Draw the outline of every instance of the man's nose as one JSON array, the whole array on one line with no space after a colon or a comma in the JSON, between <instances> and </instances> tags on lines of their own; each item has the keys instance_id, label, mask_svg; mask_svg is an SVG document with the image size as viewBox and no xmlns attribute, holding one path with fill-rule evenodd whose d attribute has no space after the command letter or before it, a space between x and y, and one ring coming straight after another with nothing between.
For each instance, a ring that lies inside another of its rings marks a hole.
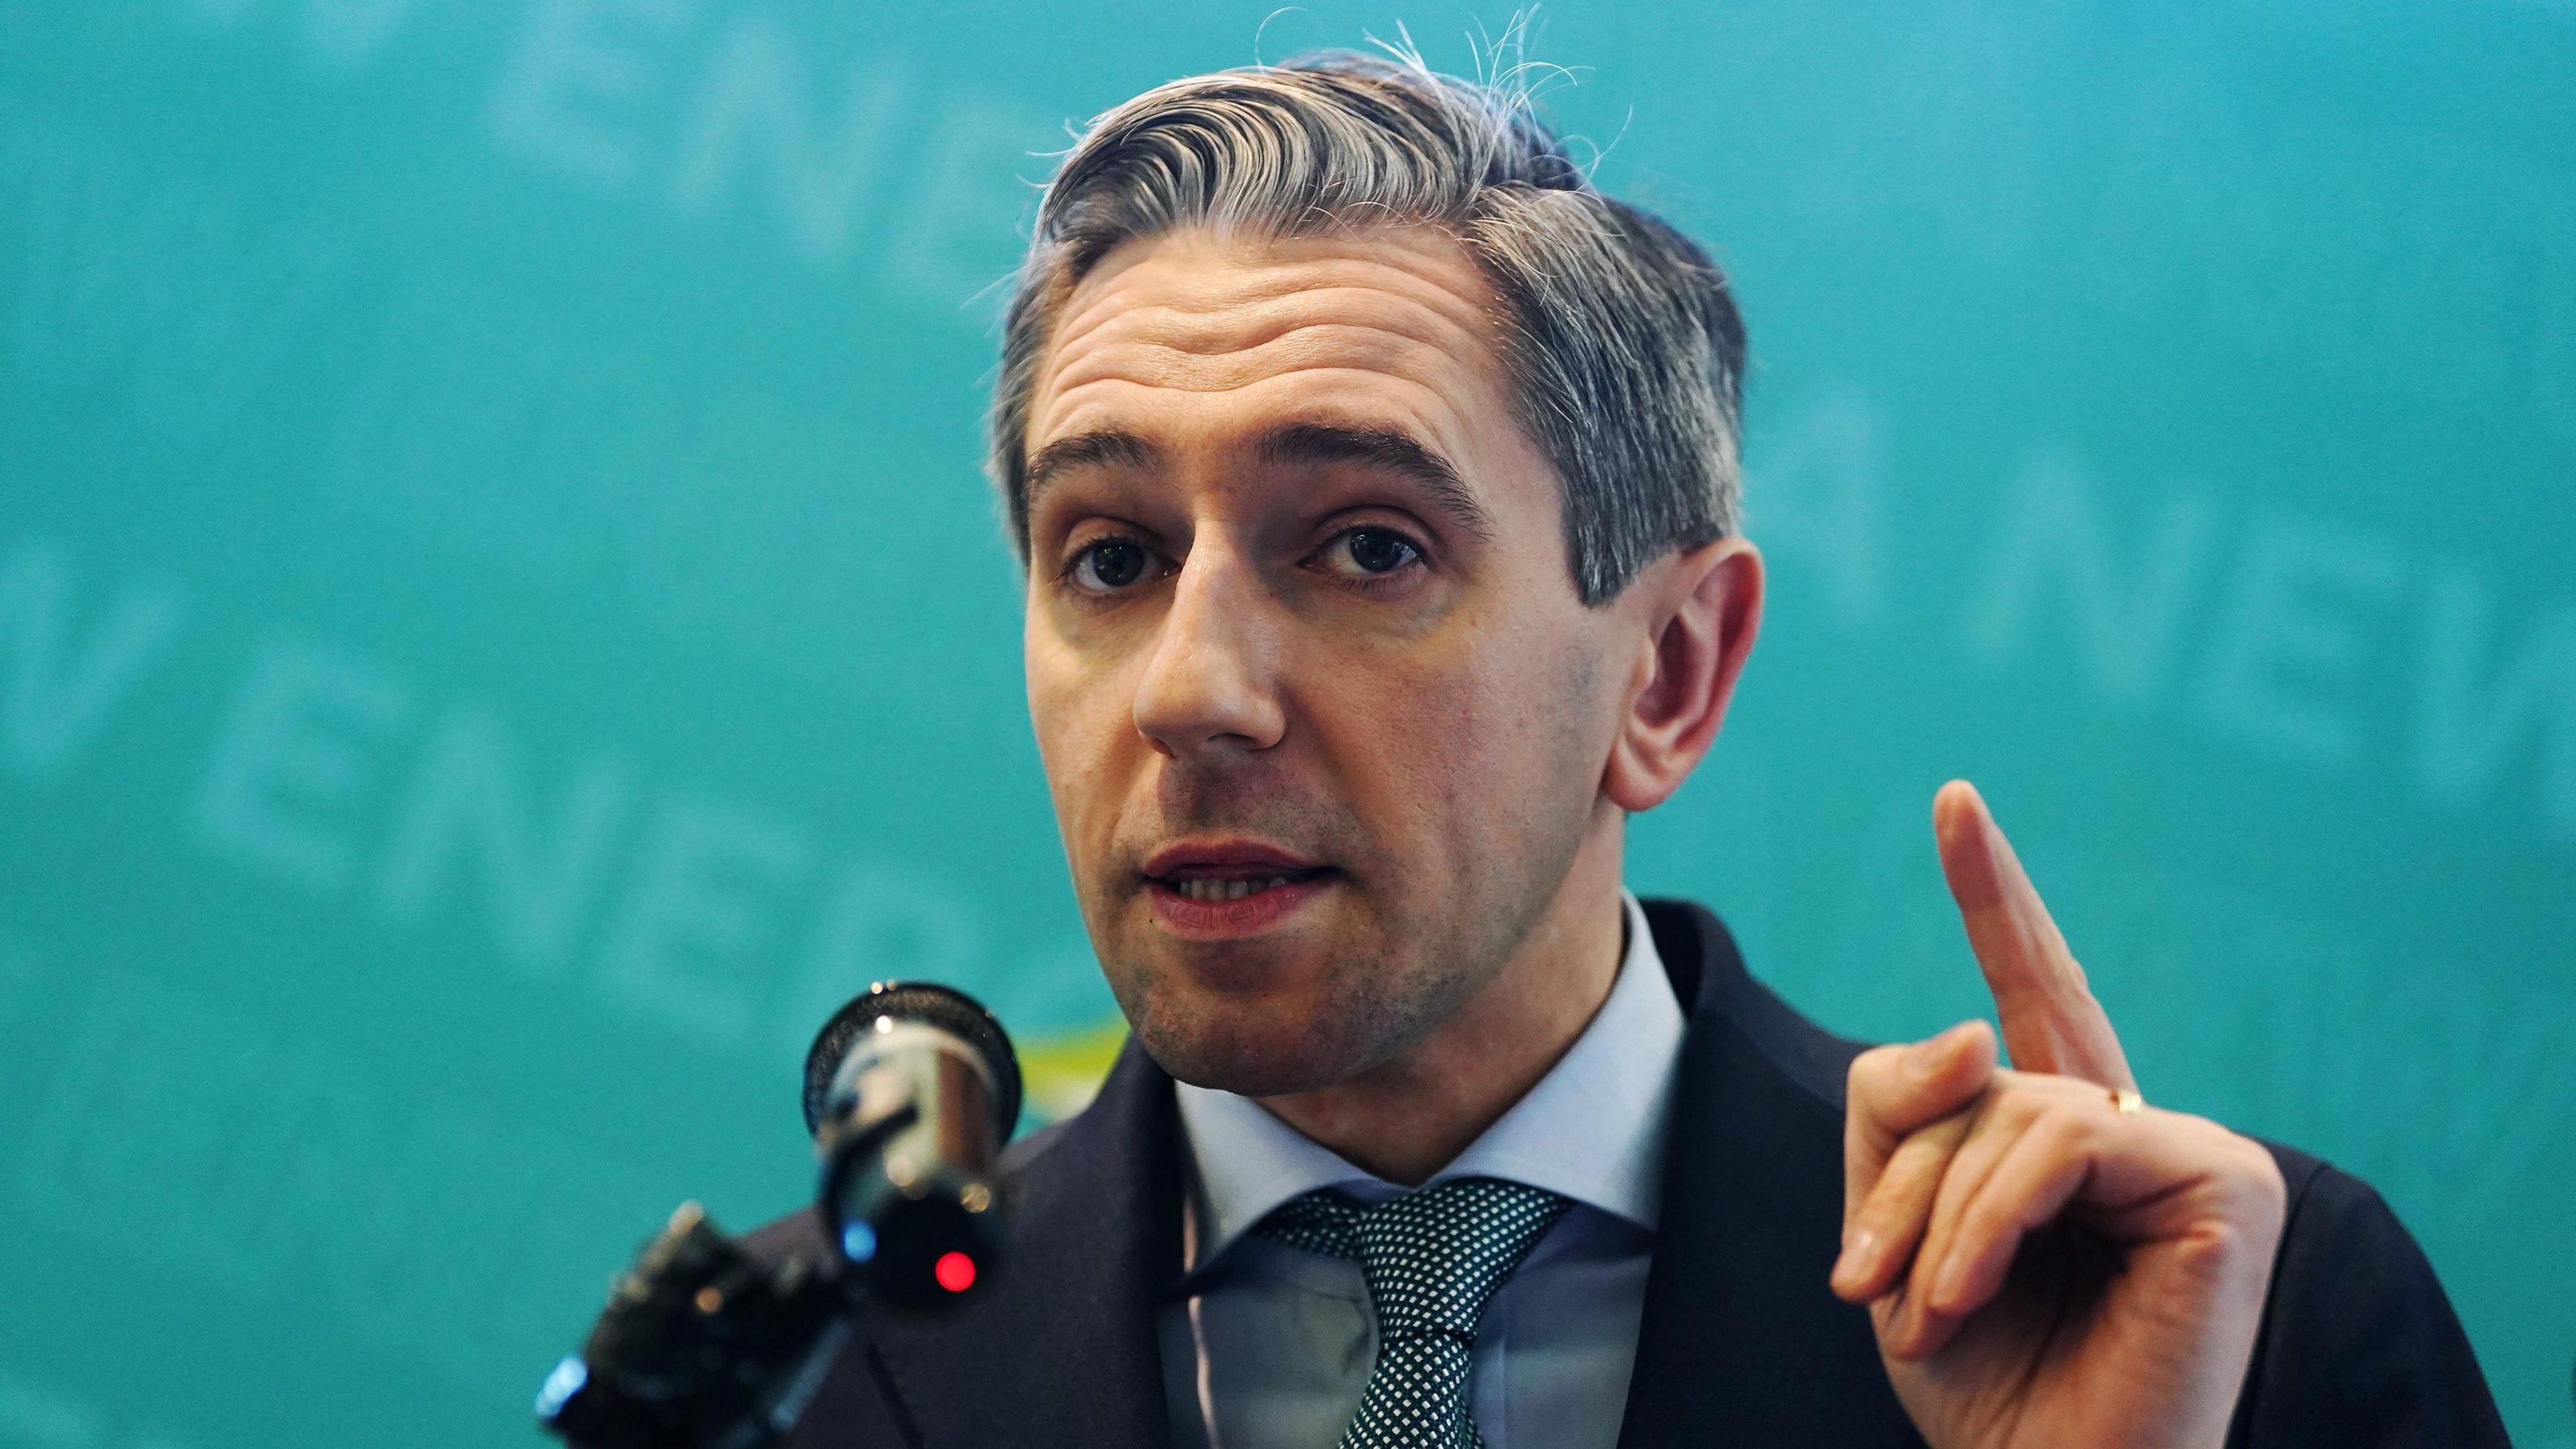
<instances>
[{"instance_id":1,"label":"man's nose","mask_svg":"<svg viewBox=\"0 0 2576 1449\"><path fill-rule=\"evenodd\" d=\"M1278 632L1257 572L1217 541L1202 539L1175 575L1171 600L1134 699L1135 727L1162 753L1177 759L1209 753L1260 750L1278 743L1284 731L1284 715L1274 686Z\"/></svg>"}]
</instances>

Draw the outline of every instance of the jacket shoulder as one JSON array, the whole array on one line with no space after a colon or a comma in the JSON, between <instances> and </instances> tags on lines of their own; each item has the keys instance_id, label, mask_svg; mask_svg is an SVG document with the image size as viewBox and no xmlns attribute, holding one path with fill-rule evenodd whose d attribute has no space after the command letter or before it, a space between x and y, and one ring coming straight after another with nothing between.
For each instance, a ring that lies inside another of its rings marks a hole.
<instances>
[{"instance_id":1,"label":"jacket shoulder","mask_svg":"<svg viewBox=\"0 0 2576 1449\"><path fill-rule=\"evenodd\" d=\"M1731 933L1714 913L1696 901L1650 898L1641 902L1685 1013L1695 1030L1720 1030L1775 1071L1785 1085L1839 1122L1844 1109L1846 1084L1851 1062L1874 1044L1834 1034L1810 1019L1749 972Z\"/></svg>"},{"instance_id":2,"label":"jacket shoulder","mask_svg":"<svg viewBox=\"0 0 2576 1449\"><path fill-rule=\"evenodd\" d=\"M2418 1446L2506 1446L2510 1441L2468 1340L2427 1258L2393 1210L2367 1182L2310 1154L2267 1141L2288 1189L2286 1218L2261 1330L2229 1440L2231 1449L2272 1449L2309 1445L2396 1449Z\"/></svg>"}]
</instances>

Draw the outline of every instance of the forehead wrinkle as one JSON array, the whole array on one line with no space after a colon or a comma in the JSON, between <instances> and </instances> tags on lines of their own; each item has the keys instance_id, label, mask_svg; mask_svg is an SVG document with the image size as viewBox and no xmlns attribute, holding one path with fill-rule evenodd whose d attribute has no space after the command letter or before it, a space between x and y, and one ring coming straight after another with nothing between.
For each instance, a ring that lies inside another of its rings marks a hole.
<instances>
[{"instance_id":1,"label":"forehead wrinkle","mask_svg":"<svg viewBox=\"0 0 2576 1449\"><path fill-rule=\"evenodd\" d=\"M1403 299L1472 329L1483 325L1489 318L1488 289L1480 273L1462 275L1463 288L1403 267L1352 258L1332 265L1310 264L1286 268L1236 268L1213 277L1198 272L1177 283L1168 268L1142 265L1066 313L1069 327L1087 331L1102 314L1148 306L1186 315L1212 315L1275 304L1303 297L1364 293ZM1134 298L1141 293L1149 300L1140 305Z\"/></svg>"},{"instance_id":2,"label":"forehead wrinkle","mask_svg":"<svg viewBox=\"0 0 2576 1449\"><path fill-rule=\"evenodd\" d=\"M1329 422L1337 426L1376 428L1395 422L1420 432L1439 444L1443 454L1455 458L1462 440L1451 416L1451 399L1430 385L1372 370L1317 364L1258 378L1224 392L1247 391L1290 376L1306 380L1320 374L1347 373L1365 404L1353 407L1338 388L1262 419L1255 429L1263 433L1299 421ZM1051 397L1049 414L1031 434L1039 437L1060 432L1069 436L1092 430L1134 431L1151 439L1150 429L1131 428L1120 421L1126 414L1115 403L1097 402L1079 395L1130 388L1150 393L1168 390L1124 378L1100 378ZM1098 406L1106 414L1096 421L1082 416L1085 406Z\"/></svg>"},{"instance_id":3,"label":"forehead wrinkle","mask_svg":"<svg viewBox=\"0 0 2576 1449\"><path fill-rule=\"evenodd\" d=\"M1137 306L1091 330L1072 345L1097 345L1096 333L1137 334L1175 350L1211 354L1251 347L1302 327L1336 325L1390 332L1455 350L1463 346L1482 350L1489 341L1481 329L1466 324L1419 299L1396 296L1394 306L1386 305L1393 294L1374 287L1305 288L1273 298L1215 309L1195 309L1156 304Z\"/></svg>"},{"instance_id":4,"label":"forehead wrinkle","mask_svg":"<svg viewBox=\"0 0 2576 1449\"><path fill-rule=\"evenodd\" d=\"M1248 247L1190 231L1129 244L1139 249L1109 260L1075 289L1056 327L1034 390L1030 442L1053 430L1033 423L1037 416L1060 416L1059 395L1103 375L1132 368L1137 353L1219 352L1211 341L1236 342L1221 351L1236 354L1302 328L1365 312L1364 326L1417 340L1439 354L1475 354L1466 370L1470 385L1491 392L1501 366L1497 325L1486 280L1453 237L1392 231L1370 239L1317 239ZM1245 385L1234 373L1216 379L1227 392ZM1160 364L1135 371L1168 378L1174 369ZM1402 366L1401 353L1380 353L1388 365Z\"/></svg>"},{"instance_id":5,"label":"forehead wrinkle","mask_svg":"<svg viewBox=\"0 0 2576 1449\"><path fill-rule=\"evenodd\" d=\"M1135 345L1103 349L1050 379L1028 433L1032 449L1052 436L1079 431L1071 421L1098 408L1100 419L1083 418L1084 426L1114 426L1149 436L1158 432L1158 415L1169 411L1172 393L1198 400L1247 393L1272 383L1318 382L1339 392L1347 387L1368 399L1392 401L1401 394L1400 410L1413 417L1450 418L1461 400L1412 370L1353 357L1351 349L1328 349L1279 359L1233 359L1243 366L1190 366L1186 355ZM1389 350L1403 355L1387 361L1439 359L1440 350L1407 340L1381 340ZM1454 456L1467 440L1453 426L1433 429ZM1133 403L1119 396L1130 389L1143 396Z\"/></svg>"},{"instance_id":6,"label":"forehead wrinkle","mask_svg":"<svg viewBox=\"0 0 2576 1449\"><path fill-rule=\"evenodd\" d=\"M1365 321L1298 318L1312 308L1282 308L1278 331L1256 346L1206 354L1176 347L1156 335L1154 306L1101 313L1086 335L1058 345L1037 390L1037 405L1029 435L1033 441L1055 431L1067 394L1110 380L1203 393L1236 392L1268 376L1285 376L1339 366L1375 367L1386 385L1402 380L1425 392L1437 392L1421 379L1468 349L1492 357L1480 340L1439 325L1453 320L1414 309L1373 308ZM1509 406L1498 361L1467 368L1471 385ZM1312 339L1366 341L1371 345L1337 350ZM1218 371L1188 370L1191 358L1212 359ZM1354 291L1338 299L1346 303L1384 294ZM1285 340L1289 363L1271 362ZM1334 315L1354 310L1347 306L1332 308Z\"/></svg>"},{"instance_id":7,"label":"forehead wrinkle","mask_svg":"<svg viewBox=\"0 0 2576 1449\"><path fill-rule=\"evenodd\" d=\"M1292 327L1262 343L1225 352L1199 353L1144 339L1107 343L1067 362L1052 383L1059 391L1114 377L1148 385L1192 392L1231 392L1263 377L1336 367L1416 381L1438 361L1454 354L1434 343L1381 329L1338 323L1316 323Z\"/></svg>"},{"instance_id":8,"label":"forehead wrinkle","mask_svg":"<svg viewBox=\"0 0 2576 1449\"><path fill-rule=\"evenodd\" d=\"M1405 433L1462 468L1511 442L1470 434L1466 420L1492 410L1516 418L1491 286L1454 237L1434 245L1341 238L1291 254L1182 236L1155 239L1077 285L1062 313L1038 381L1027 438L1033 451L1047 440L1111 429L1170 444L1201 434L1189 447L1257 457L1260 438L1303 423Z\"/></svg>"},{"instance_id":9,"label":"forehead wrinkle","mask_svg":"<svg viewBox=\"0 0 2576 1449\"><path fill-rule=\"evenodd\" d=\"M1054 328L1053 351L1085 339L1094 329L1138 312L1157 311L1185 315L1209 315L1294 297L1341 292L1367 292L1409 300L1483 341L1494 331L1489 288L1484 276L1462 257L1439 257L1462 285L1450 285L1409 268L1373 258L1342 255L1281 264L1238 259L1212 279L1202 270L1190 276L1179 297L1154 294L1175 290L1170 261L1150 252L1105 278L1099 273L1079 286Z\"/></svg>"},{"instance_id":10,"label":"forehead wrinkle","mask_svg":"<svg viewBox=\"0 0 2576 1449\"><path fill-rule=\"evenodd\" d=\"M1371 288L1307 289L1257 304L1218 310L1186 309L1155 301L1104 312L1078 333L1061 339L1052 350L1046 385L1061 388L1069 377L1087 376L1090 364L1121 349L1146 348L1212 358L1250 353L1293 334L1341 329L1354 338L1373 332L1425 345L1445 356L1468 353L1490 367L1498 354L1482 331L1414 298L1398 298L1392 307L1389 293Z\"/></svg>"}]
</instances>

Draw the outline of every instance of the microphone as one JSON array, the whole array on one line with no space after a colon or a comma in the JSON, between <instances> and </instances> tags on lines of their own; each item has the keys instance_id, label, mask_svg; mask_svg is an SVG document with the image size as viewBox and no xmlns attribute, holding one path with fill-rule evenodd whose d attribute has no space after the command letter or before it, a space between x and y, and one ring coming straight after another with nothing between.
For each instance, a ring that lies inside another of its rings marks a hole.
<instances>
[{"instance_id":1,"label":"microphone","mask_svg":"<svg viewBox=\"0 0 2576 1449\"><path fill-rule=\"evenodd\" d=\"M817 1205L829 1238L868 1296L907 1310L936 1310L960 1303L988 1282L998 1263L1005 1231L997 1159L1020 1114L1022 1083L1012 1044L992 1014L964 993L932 983L878 983L834 1013L817 1035L805 1064L803 1111L821 1161Z\"/></svg>"},{"instance_id":2,"label":"microphone","mask_svg":"<svg viewBox=\"0 0 2576 1449\"><path fill-rule=\"evenodd\" d=\"M560 1361L541 1387L535 1406L539 1423L577 1449L763 1449L791 1433L852 1331L848 1314L855 1297L918 1313L952 1307L990 1282L1003 1237L997 1158L1020 1113L1021 1079L1009 1039L989 1012L959 991L927 983L878 983L835 1013L816 1037L805 1063L802 1109L822 1163L817 1205L842 1269L797 1254L768 1265L716 1229L696 1203L685 1204L612 1286L610 1299L581 1351Z\"/></svg>"}]
</instances>

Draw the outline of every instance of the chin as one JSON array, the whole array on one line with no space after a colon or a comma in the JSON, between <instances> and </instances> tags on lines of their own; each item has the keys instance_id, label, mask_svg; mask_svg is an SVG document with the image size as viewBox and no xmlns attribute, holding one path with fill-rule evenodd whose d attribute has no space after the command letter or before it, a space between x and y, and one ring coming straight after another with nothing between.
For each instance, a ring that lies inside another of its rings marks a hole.
<instances>
[{"instance_id":1,"label":"chin","mask_svg":"<svg viewBox=\"0 0 2576 1449\"><path fill-rule=\"evenodd\" d=\"M1184 1083L1256 1097L1289 1095L1328 1087L1360 1074L1377 1059L1371 1033L1329 1029L1321 1013L1297 1008L1260 1008L1222 999L1172 1000L1173 995L1195 996L1148 989L1144 1000L1129 1006L1128 1014L1139 1044L1165 1072Z\"/></svg>"},{"instance_id":2,"label":"chin","mask_svg":"<svg viewBox=\"0 0 2576 1449\"><path fill-rule=\"evenodd\" d=\"M1310 929L1265 939L1219 943L1178 943L1145 932L1108 943L1099 959L1140 1047L1166 1072L1181 1082L1258 1098L1311 1092L1349 1081L1395 1058L1426 1035L1454 1005L1464 981L1421 969L1361 931Z\"/></svg>"},{"instance_id":3,"label":"chin","mask_svg":"<svg viewBox=\"0 0 2576 1449\"><path fill-rule=\"evenodd\" d=\"M1135 1027L1139 1043L1164 1071L1184 1083L1256 1097L1287 1095L1329 1086L1354 1074L1329 1042L1320 1041L1307 1024L1273 1026L1260 1022L1175 1021L1150 1011Z\"/></svg>"}]
</instances>

